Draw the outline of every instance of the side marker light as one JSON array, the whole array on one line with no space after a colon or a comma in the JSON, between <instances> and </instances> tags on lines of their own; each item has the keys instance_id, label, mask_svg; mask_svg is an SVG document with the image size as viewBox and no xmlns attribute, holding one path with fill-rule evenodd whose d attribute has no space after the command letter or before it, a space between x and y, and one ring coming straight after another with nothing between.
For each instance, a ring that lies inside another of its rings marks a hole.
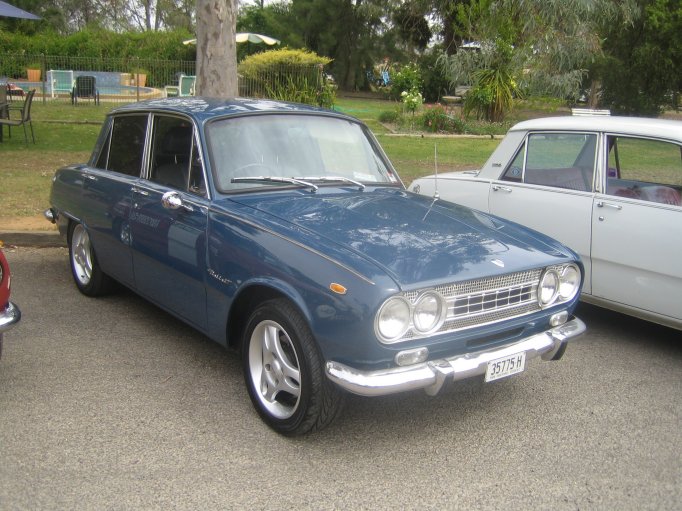
<instances>
[{"instance_id":1,"label":"side marker light","mask_svg":"<svg viewBox=\"0 0 682 511\"><path fill-rule=\"evenodd\" d=\"M343 285L336 283L332 283L329 285L329 289L333 292L341 295L345 295L347 292L347 287L346 289Z\"/></svg>"}]
</instances>

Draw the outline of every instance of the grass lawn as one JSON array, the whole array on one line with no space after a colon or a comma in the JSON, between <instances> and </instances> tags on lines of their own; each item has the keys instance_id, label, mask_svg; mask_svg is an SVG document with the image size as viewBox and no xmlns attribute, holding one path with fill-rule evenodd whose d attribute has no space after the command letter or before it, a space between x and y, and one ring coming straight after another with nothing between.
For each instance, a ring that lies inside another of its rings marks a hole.
<instances>
[{"instance_id":1,"label":"grass lawn","mask_svg":"<svg viewBox=\"0 0 682 511\"><path fill-rule=\"evenodd\" d=\"M56 169L65 164L83 162L88 159L106 113L115 105L106 103L99 106L88 104L75 107L70 104L52 102L44 103L39 99L33 102L32 114L36 143L25 143L22 128L13 128L11 140L4 129L5 139L0 146L0 174L2 181L0 188L0 229L12 229L17 218L38 218L48 206L51 179ZM434 146L437 145L439 171L474 168L483 164L500 140L459 138L433 138L420 136L400 137L393 136L377 119L381 111L394 109L397 103L381 100L339 98L336 109L363 120L375 134L407 186L417 177L434 173ZM50 228L49 224L43 220L45 228Z\"/></svg>"}]
</instances>

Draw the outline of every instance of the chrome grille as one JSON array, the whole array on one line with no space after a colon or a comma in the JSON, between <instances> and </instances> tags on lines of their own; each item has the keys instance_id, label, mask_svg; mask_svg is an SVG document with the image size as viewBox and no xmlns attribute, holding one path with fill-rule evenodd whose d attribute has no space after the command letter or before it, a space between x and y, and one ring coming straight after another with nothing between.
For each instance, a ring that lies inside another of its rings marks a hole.
<instances>
[{"instance_id":1,"label":"chrome grille","mask_svg":"<svg viewBox=\"0 0 682 511\"><path fill-rule=\"evenodd\" d=\"M443 324L436 334L460 330L484 325L532 313L540 310L537 300L537 288L543 268L484 279L471 280L459 283L436 287L434 290L441 294L447 303L447 315ZM419 297L421 292L408 292L403 295L414 304ZM420 336L410 329L402 339L416 338Z\"/></svg>"}]
</instances>

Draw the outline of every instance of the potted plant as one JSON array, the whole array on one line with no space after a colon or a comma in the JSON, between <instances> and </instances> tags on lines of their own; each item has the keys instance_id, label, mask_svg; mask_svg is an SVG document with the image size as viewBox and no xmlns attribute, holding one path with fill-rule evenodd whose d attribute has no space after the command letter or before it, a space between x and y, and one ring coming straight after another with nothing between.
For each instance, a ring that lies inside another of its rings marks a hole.
<instances>
[{"instance_id":1,"label":"potted plant","mask_svg":"<svg viewBox=\"0 0 682 511\"><path fill-rule=\"evenodd\" d=\"M27 64L27 80L30 82L41 82L41 63L34 63Z\"/></svg>"}]
</instances>

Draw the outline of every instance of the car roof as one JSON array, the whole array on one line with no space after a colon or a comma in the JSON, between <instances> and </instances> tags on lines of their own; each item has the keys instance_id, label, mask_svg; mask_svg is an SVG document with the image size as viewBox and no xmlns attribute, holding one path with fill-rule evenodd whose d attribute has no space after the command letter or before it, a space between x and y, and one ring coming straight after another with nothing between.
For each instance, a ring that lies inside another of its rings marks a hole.
<instances>
[{"instance_id":1,"label":"car roof","mask_svg":"<svg viewBox=\"0 0 682 511\"><path fill-rule=\"evenodd\" d=\"M682 121L663 119L614 116L586 116L568 116L539 118L521 122L513 126L510 131L534 131L538 130L545 131L551 130L556 131L595 131L610 132L629 135L635 135L665 138L669 139L682 140Z\"/></svg>"},{"instance_id":2,"label":"car roof","mask_svg":"<svg viewBox=\"0 0 682 511\"><path fill-rule=\"evenodd\" d=\"M220 117L260 113L301 113L319 115L329 115L359 122L355 118L336 112L308 105L265 99L241 98L214 98L193 96L189 97L159 98L125 105L112 110L110 114L157 111L155 112L179 113L191 116L200 122L213 118Z\"/></svg>"}]
</instances>

